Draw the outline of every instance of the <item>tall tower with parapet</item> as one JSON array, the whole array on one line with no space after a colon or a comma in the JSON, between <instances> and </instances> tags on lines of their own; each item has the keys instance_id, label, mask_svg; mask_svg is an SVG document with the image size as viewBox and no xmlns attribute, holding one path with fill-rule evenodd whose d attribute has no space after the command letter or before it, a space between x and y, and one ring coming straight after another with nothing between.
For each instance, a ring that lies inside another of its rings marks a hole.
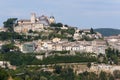
<instances>
[{"instance_id":1,"label":"tall tower with parapet","mask_svg":"<svg viewBox=\"0 0 120 80\"><path fill-rule=\"evenodd\" d=\"M36 14L35 13L31 13L31 23L35 23L36 21Z\"/></svg>"}]
</instances>

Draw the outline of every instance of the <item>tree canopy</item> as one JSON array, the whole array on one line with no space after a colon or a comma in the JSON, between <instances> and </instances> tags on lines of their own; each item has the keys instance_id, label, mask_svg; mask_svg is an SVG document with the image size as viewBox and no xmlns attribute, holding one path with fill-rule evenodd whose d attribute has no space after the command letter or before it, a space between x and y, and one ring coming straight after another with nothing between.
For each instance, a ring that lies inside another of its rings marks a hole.
<instances>
[{"instance_id":1,"label":"tree canopy","mask_svg":"<svg viewBox=\"0 0 120 80\"><path fill-rule=\"evenodd\" d=\"M19 49L15 46L13 45L15 44L4 44L6 45L2 45L1 50L3 53L10 52L10 50L17 50Z\"/></svg>"},{"instance_id":2,"label":"tree canopy","mask_svg":"<svg viewBox=\"0 0 120 80\"><path fill-rule=\"evenodd\" d=\"M91 35L92 34L94 34L95 33L92 27L90 30Z\"/></svg>"},{"instance_id":3,"label":"tree canopy","mask_svg":"<svg viewBox=\"0 0 120 80\"><path fill-rule=\"evenodd\" d=\"M3 22L5 28L8 28L9 31L12 31L14 26L16 25L17 18L10 18L8 19L6 20L8 21Z\"/></svg>"},{"instance_id":4,"label":"tree canopy","mask_svg":"<svg viewBox=\"0 0 120 80\"><path fill-rule=\"evenodd\" d=\"M62 27L64 25L61 23L53 23L49 25L52 27Z\"/></svg>"},{"instance_id":5,"label":"tree canopy","mask_svg":"<svg viewBox=\"0 0 120 80\"><path fill-rule=\"evenodd\" d=\"M0 80L8 80L9 75L8 74L5 70L0 68Z\"/></svg>"}]
</instances>

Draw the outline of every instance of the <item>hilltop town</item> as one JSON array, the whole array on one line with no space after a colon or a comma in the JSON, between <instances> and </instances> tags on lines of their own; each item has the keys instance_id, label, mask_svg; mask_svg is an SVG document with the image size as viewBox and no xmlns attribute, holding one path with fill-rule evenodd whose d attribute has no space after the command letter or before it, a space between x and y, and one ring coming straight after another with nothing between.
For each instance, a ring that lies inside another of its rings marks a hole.
<instances>
[{"instance_id":1,"label":"hilltop town","mask_svg":"<svg viewBox=\"0 0 120 80\"><path fill-rule=\"evenodd\" d=\"M103 37L99 32L94 31L94 29L80 29L76 27L72 27L68 25L65 25L61 23L56 23L54 16L46 17L48 16L43 15L37 18L35 13L32 13L30 19L22 19L17 21L15 26L14 27L13 26L14 32L19 33L13 36L19 37L15 39L14 40L15 45L19 48L21 52L26 53L32 53L30 52L38 53L42 51L68 51L83 52L87 52L94 53L97 55L101 54L105 54L105 49L107 49L109 47L114 48L119 50L120 38L119 34L118 36ZM9 43L10 41L5 40L1 40L1 45L3 45ZM4 27L0 29L0 32L7 32L8 30L8 28Z\"/></svg>"},{"instance_id":2,"label":"hilltop town","mask_svg":"<svg viewBox=\"0 0 120 80\"><path fill-rule=\"evenodd\" d=\"M0 28L0 46L1 50L0 59L0 65L2 68L6 68L6 65L3 64L6 63L8 68L10 69L14 69L15 70L18 66L25 65L28 67L39 67L44 70L42 71L54 72L54 70L53 66L58 65L58 66L62 66L62 69L68 68L68 67L72 68L74 73L77 74L77 75L86 71L90 72L94 72L97 74L101 72L102 71L113 74L114 70L120 70L120 35L105 37L100 33L95 31L92 27L89 29L82 29L75 27L70 26L66 24L62 24L62 23L56 21L54 16L50 16L50 17L44 15L40 16L38 16L34 13L32 13L30 17L30 19L22 19L20 20L16 18L11 18L4 22L4 27ZM26 58L22 60L22 57ZM43 79L40 79L40 80L44 80ZM19 60L20 57L21 60ZM47 80L48 79L44 79L45 80Z\"/></svg>"}]
</instances>

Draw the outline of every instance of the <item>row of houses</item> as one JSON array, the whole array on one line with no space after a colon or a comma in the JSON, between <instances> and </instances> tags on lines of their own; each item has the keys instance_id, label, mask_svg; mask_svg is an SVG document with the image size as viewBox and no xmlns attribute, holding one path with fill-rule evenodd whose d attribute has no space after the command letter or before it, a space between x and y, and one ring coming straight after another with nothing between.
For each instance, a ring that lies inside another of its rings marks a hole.
<instances>
[{"instance_id":1,"label":"row of houses","mask_svg":"<svg viewBox=\"0 0 120 80\"><path fill-rule=\"evenodd\" d=\"M21 47L21 51L27 53L25 52L30 52L34 51L32 52L48 51L70 51L85 52L96 53L97 55L101 53L104 54L105 54L105 49L107 48L106 41L100 40L96 40L92 41L78 41L74 42L62 41L57 42L47 41L33 41L35 42L24 43Z\"/></svg>"}]
</instances>

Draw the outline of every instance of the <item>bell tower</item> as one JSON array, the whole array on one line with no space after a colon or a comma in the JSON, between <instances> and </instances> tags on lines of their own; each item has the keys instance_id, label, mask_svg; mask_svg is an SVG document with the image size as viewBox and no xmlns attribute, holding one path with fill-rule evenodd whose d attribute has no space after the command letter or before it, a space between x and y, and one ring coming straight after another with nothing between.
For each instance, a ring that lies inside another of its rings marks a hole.
<instances>
[{"instance_id":1,"label":"bell tower","mask_svg":"<svg viewBox=\"0 0 120 80\"><path fill-rule=\"evenodd\" d=\"M31 23L35 23L36 21L36 14L35 13L31 13Z\"/></svg>"}]
</instances>

